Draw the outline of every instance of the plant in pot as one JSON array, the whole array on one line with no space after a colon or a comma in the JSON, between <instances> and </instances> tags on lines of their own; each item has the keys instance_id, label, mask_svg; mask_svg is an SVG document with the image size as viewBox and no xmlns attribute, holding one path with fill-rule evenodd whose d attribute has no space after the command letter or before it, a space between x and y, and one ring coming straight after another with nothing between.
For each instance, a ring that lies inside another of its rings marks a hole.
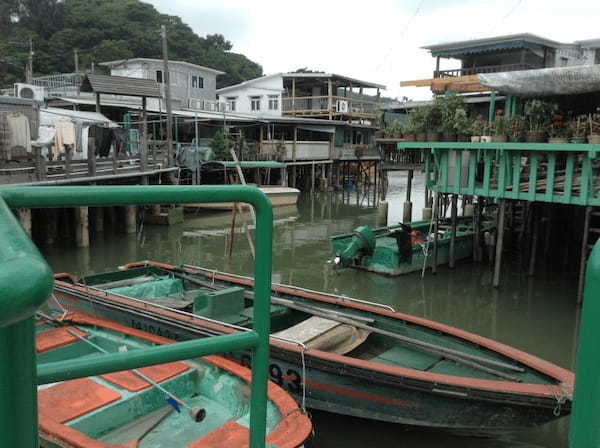
<instances>
[{"instance_id":1,"label":"plant in pot","mask_svg":"<svg viewBox=\"0 0 600 448\"><path fill-rule=\"evenodd\" d=\"M481 142L481 136L485 134L486 130L487 121L480 118L475 118L471 120L470 130L471 136L471 142Z\"/></svg>"},{"instance_id":2,"label":"plant in pot","mask_svg":"<svg viewBox=\"0 0 600 448\"><path fill-rule=\"evenodd\" d=\"M561 121L555 121L552 125L548 130L549 139L548 137L548 143L561 144L568 143L570 136L570 129L566 124Z\"/></svg>"},{"instance_id":3,"label":"plant in pot","mask_svg":"<svg viewBox=\"0 0 600 448\"><path fill-rule=\"evenodd\" d=\"M572 120L567 122L566 124L569 129L571 137L570 139L570 143L586 143L587 129L587 116L583 115L572 119Z\"/></svg>"},{"instance_id":4,"label":"plant in pot","mask_svg":"<svg viewBox=\"0 0 600 448\"><path fill-rule=\"evenodd\" d=\"M492 129L492 142L501 143L507 142L510 129L510 118L503 115L497 115L491 125Z\"/></svg>"},{"instance_id":5,"label":"plant in pot","mask_svg":"<svg viewBox=\"0 0 600 448\"><path fill-rule=\"evenodd\" d=\"M441 110L439 106L435 103L432 105L424 106L426 120L425 120L427 136L427 141L434 142L440 140L441 122Z\"/></svg>"},{"instance_id":6,"label":"plant in pot","mask_svg":"<svg viewBox=\"0 0 600 448\"><path fill-rule=\"evenodd\" d=\"M529 128L526 138L527 142L545 142L546 138L545 124L550 120L552 114L556 109L556 105L539 99L531 99L526 102L524 108L524 112Z\"/></svg>"},{"instance_id":7,"label":"plant in pot","mask_svg":"<svg viewBox=\"0 0 600 448\"><path fill-rule=\"evenodd\" d=\"M453 93L452 93L436 98L434 105L439 110L440 128L443 133L443 141L456 141L457 137L457 133L454 124L456 116L456 111L460 109L464 109L464 103L463 98Z\"/></svg>"},{"instance_id":8,"label":"plant in pot","mask_svg":"<svg viewBox=\"0 0 600 448\"><path fill-rule=\"evenodd\" d=\"M401 126L402 126L402 134L405 141L416 141L416 137L417 131L415 124L410 120L406 120L408 121L403 122Z\"/></svg>"},{"instance_id":9,"label":"plant in pot","mask_svg":"<svg viewBox=\"0 0 600 448\"><path fill-rule=\"evenodd\" d=\"M508 139L511 142L519 142L523 141L523 137L525 130L525 120L523 116L516 115L509 118L509 122Z\"/></svg>"},{"instance_id":10,"label":"plant in pot","mask_svg":"<svg viewBox=\"0 0 600 448\"><path fill-rule=\"evenodd\" d=\"M587 137L588 143L593 144L600 144L600 113L590 114L588 116L589 131L591 131Z\"/></svg>"},{"instance_id":11,"label":"plant in pot","mask_svg":"<svg viewBox=\"0 0 600 448\"><path fill-rule=\"evenodd\" d=\"M428 110L424 107L419 107L411 110L408 121L414 132L416 137L416 141L427 141L427 120Z\"/></svg>"},{"instance_id":12,"label":"plant in pot","mask_svg":"<svg viewBox=\"0 0 600 448\"><path fill-rule=\"evenodd\" d=\"M399 120L394 120L391 124L384 129L384 137L387 138L401 138L402 136L402 125L403 123Z\"/></svg>"},{"instance_id":13,"label":"plant in pot","mask_svg":"<svg viewBox=\"0 0 600 448\"><path fill-rule=\"evenodd\" d=\"M453 125L454 131L457 136L457 140L461 142L466 142L470 140L472 129L471 130L472 123L467 114L466 110L463 108L457 108L454 114Z\"/></svg>"},{"instance_id":14,"label":"plant in pot","mask_svg":"<svg viewBox=\"0 0 600 448\"><path fill-rule=\"evenodd\" d=\"M473 122L472 127L473 131L472 132L473 135L479 135L479 141L484 143L491 142L492 139L491 134L491 124L487 120L481 119L477 119Z\"/></svg>"}]
</instances>

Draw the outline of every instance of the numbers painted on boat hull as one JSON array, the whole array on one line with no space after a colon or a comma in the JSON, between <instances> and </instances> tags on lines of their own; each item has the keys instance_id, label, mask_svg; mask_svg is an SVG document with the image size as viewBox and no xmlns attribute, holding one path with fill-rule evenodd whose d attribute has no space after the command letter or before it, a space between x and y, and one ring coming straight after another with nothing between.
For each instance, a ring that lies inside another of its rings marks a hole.
<instances>
[{"instance_id":1,"label":"numbers painted on boat hull","mask_svg":"<svg viewBox=\"0 0 600 448\"><path fill-rule=\"evenodd\" d=\"M296 370L282 368L278 363L270 363L269 368L270 380L278 385L287 389L291 392L296 394L300 394L302 390L302 377ZM241 355L240 364L249 368L251 367L251 357L247 354Z\"/></svg>"}]
</instances>

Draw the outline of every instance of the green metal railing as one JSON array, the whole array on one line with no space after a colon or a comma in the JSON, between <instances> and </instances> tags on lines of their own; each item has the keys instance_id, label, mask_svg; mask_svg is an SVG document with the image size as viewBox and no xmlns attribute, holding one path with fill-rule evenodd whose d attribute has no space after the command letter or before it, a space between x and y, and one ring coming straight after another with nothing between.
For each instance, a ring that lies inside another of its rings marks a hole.
<instances>
[{"instance_id":1,"label":"green metal railing","mask_svg":"<svg viewBox=\"0 0 600 448\"><path fill-rule=\"evenodd\" d=\"M41 384L192 358L212 353L252 348L251 412L250 417L250 448L265 447L266 421L266 407L270 320L269 316L272 254L272 210L270 202L259 189L242 186L211 186L195 187L173 186L130 186L116 187L105 186L100 187L50 187L0 188L0 395L0 447L34 448L38 446L37 423L37 384ZM254 310L254 326L252 331L149 348L135 352L107 354L91 359L68 360L36 366L34 326L34 313L50 294L53 282L52 271L11 212L10 208L27 208L137 205L206 202L235 202L250 203L256 209L256 251L254 292L256 299Z\"/></svg>"},{"instance_id":2,"label":"green metal railing","mask_svg":"<svg viewBox=\"0 0 600 448\"><path fill-rule=\"evenodd\" d=\"M595 245L588 260L585 279L584 301L581 315L576 363L576 374L574 398L572 413L570 420L570 431L569 436L571 448L591 448L600 446L600 426L597 421L600 414L600 345L598 341L598 318L600 311L600 240Z\"/></svg>"},{"instance_id":3,"label":"green metal railing","mask_svg":"<svg viewBox=\"0 0 600 448\"><path fill-rule=\"evenodd\" d=\"M425 173L427 186L432 189L436 186L440 192L510 199L582 205L600 205L600 185L597 180L599 176L593 164L600 149L600 145L586 144L499 143L425 142L398 142L397 148L404 151L415 150L425 151Z\"/></svg>"}]
</instances>

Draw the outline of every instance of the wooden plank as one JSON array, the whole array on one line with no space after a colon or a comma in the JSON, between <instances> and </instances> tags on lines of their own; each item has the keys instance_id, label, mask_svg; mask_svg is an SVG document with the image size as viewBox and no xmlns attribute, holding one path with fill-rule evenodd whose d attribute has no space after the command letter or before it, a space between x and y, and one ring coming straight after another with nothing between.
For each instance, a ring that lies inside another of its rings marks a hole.
<instances>
[{"instance_id":1,"label":"wooden plank","mask_svg":"<svg viewBox=\"0 0 600 448\"><path fill-rule=\"evenodd\" d=\"M427 87L431 86L432 82L435 80L433 79L422 79L418 80L414 80L402 81L400 83L400 87Z\"/></svg>"},{"instance_id":2,"label":"wooden plank","mask_svg":"<svg viewBox=\"0 0 600 448\"><path fill-rule=\"evenodd\" d=\"M513 194L513 198L518 200L520 195L520 190L519 186L520 180L521 156L521 153L522 152L518 151L512 155L513 159L513 164L512 169L513 173L512 177Z\"/></svg>"},{"instance_id":3,"label":"wooden plank","mask_svg":"<svg viewBox=\"0 0 600 448\"><path fill-rule=\"evenodd\" d=\"M536 195L537 179L538 163L538 159L536 154L530 154L530 169L529 178L528 191L527 196L528 200L533 201Z\"/></svg>"}]
</instances>

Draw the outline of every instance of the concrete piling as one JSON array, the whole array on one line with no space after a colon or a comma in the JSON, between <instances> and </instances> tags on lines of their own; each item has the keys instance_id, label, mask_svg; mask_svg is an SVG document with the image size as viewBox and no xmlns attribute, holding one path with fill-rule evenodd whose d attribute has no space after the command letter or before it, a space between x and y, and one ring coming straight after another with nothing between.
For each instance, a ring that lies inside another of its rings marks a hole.
<instances>
[{"instance_id":1,"label":"concrete piling","mask_svg":"<svg viewBox=\"0 0 600 448\"><path fill-rule=\"evenodd\" d=\"M136 233L137 227L137 206L124 206L125 218L125 230L127 234Z\"/></svg>"},{"instance_id":2,"label":"concrete piling","mask_svg":"<svg viewBox=\"0 0 600 448\"><path fill-rule=\"evenodd\" d=\"M89 226L88 215L89 211L88 207L76 207L75 210L75 232L76 246L82 248L89 247Z\"/></svg>"}]
</instances>

